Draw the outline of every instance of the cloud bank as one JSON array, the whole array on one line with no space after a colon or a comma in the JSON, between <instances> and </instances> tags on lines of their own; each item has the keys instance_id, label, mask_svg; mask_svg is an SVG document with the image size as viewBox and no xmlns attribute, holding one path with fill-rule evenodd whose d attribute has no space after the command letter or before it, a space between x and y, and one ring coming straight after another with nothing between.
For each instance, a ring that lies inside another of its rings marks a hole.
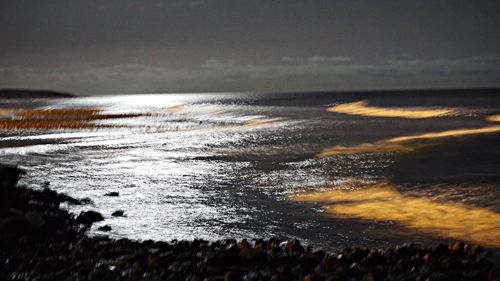
<instances>
[{"instance_id":1,"label":"cloud bank","mask_svg":"<svg viewBox=\"0 0 500 281\"><path fill-rule=\"evenodd\" d=\"M413 88L417 85L426 85L422 88L500 86L500 57L473 57L462 59L438 58L433 59L397 58L367 63L354 60L349 57L316 55L305 57L283 57L267 63L260 63L230 60L209 59L197 65L177 67L166 64L147 64L133 63L102 66L87 64L74 64L65 66L39 67L14 65L0 66L0 87L57 89L82 94L110 94L156 92L220 92L243 91L304 91L362 89Z\"/></svg>"}]
</instances>

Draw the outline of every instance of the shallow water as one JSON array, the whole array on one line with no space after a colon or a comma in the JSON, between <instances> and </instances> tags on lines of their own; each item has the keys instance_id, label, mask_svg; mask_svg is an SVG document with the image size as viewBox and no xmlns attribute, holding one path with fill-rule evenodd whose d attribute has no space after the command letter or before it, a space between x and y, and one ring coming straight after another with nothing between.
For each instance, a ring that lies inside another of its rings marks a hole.
<instances>
[{"instance_id":1,"label":"shallow water","mask_svg":"<svg viewBox=\"0 0 500 281\"><path fill-rule=\"evenodd\" d=\"M469 239L407 226L396 218L364 217L359 214L349 216L329 212L320 202L296 202L289 199L297 193L336 190L364 189L367 185L390 181L400 193L447 206L451 204L493 212L491 226L496 227L500 203L498 133L477 129L500 125L487 117L500 113L500 93L490 90L446 92L255 94L171 94L74 98L70 99L11 100L0 101L4 120L18 118L12 109L98 109L101 115L123 114L123 118L96 118L78 121L90 126L83 128L49 128L44 116L36 120L47 128L4 129L0 131L1 163L20 165L27 172L21 183L34 188L50 187L78 198L90 197L95 205L80 207L68 206L71 211L77 213L82 209L97 209L105 215L106 221L94 225L91 234L103 234L96 229L106 223L112 227L111 236L138 239L178 240L200 238L205 239L270 237L299 238L313 245L326 248L352 244L377 247L407 241L427 243L451 239ZM333 105L364 101L377 116L363 116L362 112L328 112ZM399 115L420 110L443 112L447 114L421 119L383 116L384 108ZM403 141L397 144L412 149L355 150L361 145L379 146L403 136ZM469 128L472 133L432 138L413 137L431 133L462 131ZM117 209L125 210L126 217L114 218L110 214ZM105 197L105 192L120 191L120 197ZM346 149L343 153L323 154L339 147ZM55 120L69 118L66 112ZM439 162L431 159L440 153ZM140 114L131 117L125 114Z\"/></svg>"}]
</instances>

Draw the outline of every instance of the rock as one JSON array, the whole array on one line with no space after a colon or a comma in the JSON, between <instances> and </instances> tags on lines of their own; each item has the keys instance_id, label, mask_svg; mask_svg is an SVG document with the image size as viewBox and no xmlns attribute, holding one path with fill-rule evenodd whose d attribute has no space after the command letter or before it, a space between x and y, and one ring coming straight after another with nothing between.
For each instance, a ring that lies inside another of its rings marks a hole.
<instances>
[{"instance_id":1,"label":"rock","mask_svg":"<svg viewBox=\"0 0 500 281\"><path fill-rule=\"evenodd\" d=\"M366 273L363 277L362 281L375 281L375 279L373 273L369 272L370 273Z\"/></svg>"},{"instance_id":2,"label":"rock","mask_svg":"<svg viewBox=\"0 0 500 281\"><path fill-rule=\"evenodd\" d=\"M429 278L426 280L431 281L444 281L457 280L461 280L461 276L460 272L456 271L447 271L443 272L438 272L431 274Z\"/></svg>"},{"instance_id":3,"label":"rock","mask_svg":"<svg viewBox=\"0 0 500 281\"><path fill-rule=\"evenodd\" d=\"M4 189L2 188L14 187L17 183L23 171L15 167L5 166L0 166L0 188Z\"/></svg>"},{"instance_id":4,"label":"rock","mask_svg":"<svg viewBox=\"0 0 500 281\"><path fill-rule=\"evenodd\" d=\"M122 210L117 210L111 214L112 216L117 217L123 217L124 215L124 211Z\"/></svg>"},{"instance_id":5,"label":"rock","mask_svg":"<svg viewBox=\"0 0 500 281\"><path fill-rule=\"evenodd\" d=\"M31 224L32 228L36 230L41 228L41 227L45 225L45 221L43 217L39 213L33 212L29 212L24 215L24 218Z\"/></svg>"},{"instance_id":6,"label":"rock","mask_svg":"<svg viewBox=\"0 0 500 281\"><path fill-rule=\"evenodd\" d=\"M449 246L450 252L454 253L458 253L463 251L465 244L460 242L456 242L450 245Z\"/></svg>"},{"instance_id":7,"label":"rock","mask_svg":"<svg viewBox=\"0 0 500 281\"><path fill-rule=\"evenodd\" d=\"M116 273L103 266L98 267L94 268L94 270L90 272L88 276L88 280L92 281L111 280L116 280Z\"/></svg>"},{"instance_id":8,"label":"rock","mask_svg":"<svg viewBox=\"0 0 500 281\"><path fill-rule=\"evenodd\" d=\"M25 235L23 236L21 236L18 240L19 245L24 247L31 246L32 246L32 240L29 236Z\"/></svg>"},{"instance_id":9,"label":"rock","mask_svg":"<svg viewBox=\"0 0 500 281\"><path fill-rule=\"evenodd\" d=\"M89 204L93 204L93 201L89 198L84 198L80 199L81 204L87 205Z\"/></svg>"},{"instance_id":10,"label":"rock","mask_svg":"<svg viewBox=\"0 0 500 281\"><path fill-rule=\"evenodd\" d=\"M13 216L0 220L0 250L15 250L20 238L24 236L33 234L33 229L31 223L22 216Z\"/></svg>"},{"instance_id":11,"label":"rock","mask_svg":"<svg viewBox=\"0 0 500 281\"><path fill-rule=\"evenodd\" d=\"M62 202L66 202L73 205L81 205L81 201L72 197L69 196L63 193L58 193L48 188L44 188L41 193L46 201L53 202L53 204L58 204Z\"/></svg>"},{"instance_id":12,"label":"rock","mask_svg":"<svg viewBox=\"0 0 500 281\"><path fill-rule=\"evenodd\" d=\"M287 241L284 247L287 252L291 254L295 254L304 253L305 250L304 249L301 245L299 240L295 239Z\"/></svg>"},{"instance_id":13,"label":"rock","mask_svg":"<svg viewBox=\"0 0 500 281\"><path fill-rule=\"evenodd\" d=\"M119 196L119 192L110 192L105 194L104 195L104 196L113 197L117 197Z\"/></svg>"},{"instance_id":14,"label":"rock","mask_svg":"<svg viewBox=\"0 0 500 281\"><path fill-rule=\"evenodd\" d=\"M0 251L9 250L14 250L17 248L17 244L19 241L19 240L18 236L13 234L7 233L0 233Z\"/></svg>"},{"instance_id":15,"label":"rock","mask_svg":"<svg viewBox=\"0 0 500 281\"><path fill-rule=\"evenodd\" d=\"M238 281L242 280L242 274L234 271L228 271L224 276L224 281Z\"/></svg>"},{"instance_id":16,"label":"rock","mask_svg":"<svg viewBox=\"0 0 500 281\"><path fill-rule=\"evenodd\" d=\"M31 233L33 230L32 224L25 217L17 216L11 216L0 221L0 233L5 233L17 235L21 236L25 234Z\"/></svg>"},{"instance_id":17,"label":"rock","mask_svg":"<svg viewBox=\"0 0 500 281\"><path fill-rule=\"evenodd\" d=\"M81 212L79 216L76 219L76 221L82 224L89 225L93 224L92 223L104 220L104 218L100 213L93 211L83 211L85 212Z\"/></svg>"},{"instance_id":18,"label":"rock","mask_svg":"<svg viewBox=\"0 0 500 281\"><path fill-rule=\"evenodd\" d=\"M457 270L459 269L461 265L459 260L456 258L452 256L448 256L442 260L441 265L442 268L448 270Z\"/></svg>"},{"instance_id":19,"label":"rock","mask_svg":"<svg viewBox=\"0 0 500 281\"><path fill-rule=\"evenodd\" d=\"M98 230L103 231L105 232L110 231L112 230L111 226L107 225L103 225L105 226L98 227Z\"/></svg>"},{"instance_id":20,"label":"rock","mask_svg":"<svg viewBox=\"0 0 500 281\"><path fill-rule=\"evenodd\" d=\"M59 198L62 202L66 202L73 205L80 205L82 204L82 200L79 200L69 196L65 194L59 194Z\"/></svg>"},{"instance_id":21,"label":"rock","mask_svg":"<svg viewBox=\"0 0 500 281\"><path fill-rule=\"evenodd\" d=\"M325 278L316 274L310 274L306 275L303 279L305 281L324 281L325 279Z\"/></svg>"}]
</instances>

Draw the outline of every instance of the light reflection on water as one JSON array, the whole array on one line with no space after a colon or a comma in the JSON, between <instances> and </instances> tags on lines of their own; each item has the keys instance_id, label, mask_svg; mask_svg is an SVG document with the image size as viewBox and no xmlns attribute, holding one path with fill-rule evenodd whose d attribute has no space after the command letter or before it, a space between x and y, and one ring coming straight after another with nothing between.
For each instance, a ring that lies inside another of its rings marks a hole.
<instances>
[{"instance_id":1,"label":"light reflection on water","mask_svg":"<svg viewBox=\"0 0 500 281\"><path fill-rule=\"evenodd\" d=\"M333 216L385 221L389 220L400 223L410 228L428 232L442 236L466 241L470 241L491 247L500 248L500 214L486 209L468 207L461 204L455 204L433 201L427 198L404 196L388 183L379 183L367 188L360 188L353 191L334 190L296 194L291 196L292 200L300 202L313 202L321 204L326 211Z\"/></svg>"},{"instance_id":2,"label":"light reflection on water","mask_svg":"<svg viewBox=\"0 0 500 281\"><path fill-rule=\"evenodd\" d=\"M257 96L211 95L166 95L95 97L39 101L38 109L97 109L104 114L144 114L133 118L94 119L90 124L107 125L105 128L61 130L63 129L5 131L0 133L2 146L22 141L30 146L1 148L2 162L20 165L29 172L21 182L35 188L43 187L48 181L50 187L79 198L90 197L95 205L69 208L76 213L83 209L96 209L103 213L107 220L94 226L92 234L103 234L96 229L104 223L112 226L111 236L141 239L190 239L249 238L261 236L297 237L319 246L328 247L344 244L378 246L410 240L425 242L439 240L426 234L410 233L397 225L369 221L326 218L322 210L288 201L288 195L303 191L313 192L333 186L340 188L352 179L372 182L386 178L384 169L394 162L392 150L384 153L358 153L320 158L315 156L328 147L337 146L349 147L407 135L416 135L434 131L446 131L464 128L480 128L485 126L484 118L470 118L419 120L390 119L353 116L326 112L327 105L337 101L326 95L319 101L303 106L303 98L294 103L289 99L282 105L274 100L268 104ZM126 217L114 218L110 214L117 209L125 210ZM111 191L120 191L120 197L107 197L103 195ZM21 108L28 107L25 101Z\"/></svg>"},{"instance_id":3,"label":"light reflection on water","mask_svg":"<svg viewBox=\"0 0 500 281\"><path fill-rule=\"evenodd\" d=\"M327 109L330 112L354 115L377 117L407 118L408 119L423 119L427 118L440 117L452 114L454 112L449 109L419 108L408 109L406 108L392 108L372 107L368 106L366 101L361 101L357 102L344 104L338 104Z\"/></svg>"}]
</instances>

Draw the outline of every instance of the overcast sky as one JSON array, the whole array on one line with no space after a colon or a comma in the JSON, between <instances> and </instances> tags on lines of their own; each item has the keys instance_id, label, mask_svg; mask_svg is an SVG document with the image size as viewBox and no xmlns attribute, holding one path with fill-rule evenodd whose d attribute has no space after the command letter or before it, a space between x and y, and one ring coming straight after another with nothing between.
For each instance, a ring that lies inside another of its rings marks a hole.
<instances>
[{"instance_id":1,"label":"overcast sky","mask_svg":"<svg viewBox=\"0 0 500 281\"><path fill-rule=\"evenodd\" d=\"M157 92L270 91L305 91L355 89L472 87L500 87L500 0L413 0L189 0L185 1L131 0L1 0L0 5L0 87L41 88L67 91L83 94L103 94Z\"/></svg>"}]
</instances>

